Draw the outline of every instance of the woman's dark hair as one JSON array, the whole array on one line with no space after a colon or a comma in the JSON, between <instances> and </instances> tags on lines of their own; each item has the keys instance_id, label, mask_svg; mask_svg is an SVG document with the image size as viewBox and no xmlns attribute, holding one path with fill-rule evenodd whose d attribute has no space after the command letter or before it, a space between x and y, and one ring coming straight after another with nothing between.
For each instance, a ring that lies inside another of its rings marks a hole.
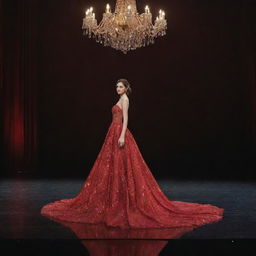
<instances>
[{"instance_id":1,"label":"woman's dark hair","mask_svg":"<svg viewBox=\"0 0 256 256\"><path fill-rule=\"evenodd\" d=\"M119 83L119 82L124 83L122 84L126 87L127 91L126 94L129 95L132 93L132 90L129 82L125 79L120 79L116 82Z\"/></svg>"}]
</instances>

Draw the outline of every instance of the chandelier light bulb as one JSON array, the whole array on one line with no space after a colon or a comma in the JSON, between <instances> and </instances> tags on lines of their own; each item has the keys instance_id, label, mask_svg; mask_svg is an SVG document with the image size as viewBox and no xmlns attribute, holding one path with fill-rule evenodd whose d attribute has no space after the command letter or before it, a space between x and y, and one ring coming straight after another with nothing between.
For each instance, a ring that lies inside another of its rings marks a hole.
<instances>
[{"instance_id":1,"label":"chandelier light bulb","mask_svg":"<svg viewBox=\"0 0 256 256\"><path fill-rule=\"evenodd\" d=\"M110 13L111 12L110 7L110 5L108 3L106 6L106 13Z\"/></svg>"},{"instance_id":2,"label":"chandelier light bulb","mask_svg":"<svg viewBox=\"0 0 256 256\"><path fill-rule=\"evenodd\" d=\"M150 11L148 5L146 5L145 8L145 13L148 13L146 14L150 13Z\"/></svg>"},{"instance_id":3,"label":"chandelier light bulb","mask_svg":"<svg viewBox=\"0 0 256 256\"><path fill-rule=\"evenodd\" d=\"M110 5L108 3L106 6L106 13L110 13Z\"/></svg>"},{"instance_id":4,"label":"chandelier light bulb","mask_svg":"<svg viewBox=\"0 0 256 256\"><path fill-rule=\"evenodd\" d=\"M109 3L106 5L106 9L102 19L98 25L95 17L95 13L93 13L93 6L86 10L82 27L84 35L95 38L95 40L105 46L109 46L124 53L126 53L131 50L146 46L154 43L156 38L166 34L167 24L164 11L160 10L159 14L156 18L154 24L152 21L152 15L148 5L145 6L145 12L140 14L137 12L136 0L116 0L116 4L114 12L112 14Z\"/></svg>"},{"instance_id":5,"label":"chandelier light bulb","mask_svg":"<svg viewBox=\"0 0 256 256\"><path fill-rule=\"evenodd\" d=\"M159 18L163 17L162 16L162 10L160 8L159 13Z\"/></svg>"}]
</instances>

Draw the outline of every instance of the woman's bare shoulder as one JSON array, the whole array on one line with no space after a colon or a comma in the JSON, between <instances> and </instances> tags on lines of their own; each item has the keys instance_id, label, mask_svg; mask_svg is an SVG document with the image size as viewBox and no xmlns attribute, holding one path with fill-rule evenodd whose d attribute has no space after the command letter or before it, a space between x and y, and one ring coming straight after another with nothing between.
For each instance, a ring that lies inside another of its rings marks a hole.
<instances>
[{"instance_id":1,"label":"woman's bare shoulder","mask_svg":"<svg viewBox=\"0 0 256 256\"><path fill-rule=\"evenodd\" d=\"M124 104L125 104L129 105L129 101L128 96L127 98L123 98L121 101L122 106Z\"/></svg>"},{"instance_id":2,"label":"woman's bare shoulder","mask_svg":"<svg viewBox=\"0 0 256 256\"><path fill-rule=\"evenodd\" d=\"M127 108L129 105L129 101L128 97L123 98L121 101L121 105L123 109L125 105Z\"/></svg>"},{"instance_id":3,"label":"woman's bare shoulder","mask_svg":"<svg viewBox=\"0 0 256 256\"><path fill-rule=\"evenodd\" d=\"M121 101L124 101L129 102L129 98L126 96L122 98Z\"/></svg>"}]
</instances>

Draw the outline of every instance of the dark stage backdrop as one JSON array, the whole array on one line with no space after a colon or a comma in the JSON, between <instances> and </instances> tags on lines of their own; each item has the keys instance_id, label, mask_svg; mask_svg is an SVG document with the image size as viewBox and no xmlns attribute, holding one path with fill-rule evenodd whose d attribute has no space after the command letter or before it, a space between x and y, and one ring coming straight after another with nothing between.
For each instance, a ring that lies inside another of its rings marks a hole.
<instances>
[{"instance_id":1,"label":"dark stage backdrop","mask_svg":"<svg viewBox=\"0 0 256 256\"><path fill-rule=\"evenodd\" d=\"M255 41L255 7L252 1L238 1L163 0L155 1L137 0L140 13L148 3L155 18L160 8L165 10L168 23L167 35L156 40L155 44L124 54L111 48L101 46L92 39L83 36L81 28L84 11L92 5L96 13L96 17L99 22L105 9L106 1L65 0L21 0L36 10L37 15L30 22L36 24L37 29L33 28L32 34L36 39L36 48L32 49L36 57L33 61L37 68L31 73L37 77L38 103L35 107L38 112L37 127L33 127L37 132L38 168L33 172L39 176L56 175L69 177L74 176L86 177L91 169L104 140L111 118L111 108L118 100L114 87L118 78L126 78L130 81L133 91L130 100L128 128L131 130L144 157L156 178L199 178L251 179L255 178L254 148L255 142L255 49L253 45ZM5 1L5 7L10 9L13 5L17 12L21 11L15 1ZM4 18L15 25L16 19L5 12ZM115 1L108 1L113 9Z\"/></svg>"}]
</instances>

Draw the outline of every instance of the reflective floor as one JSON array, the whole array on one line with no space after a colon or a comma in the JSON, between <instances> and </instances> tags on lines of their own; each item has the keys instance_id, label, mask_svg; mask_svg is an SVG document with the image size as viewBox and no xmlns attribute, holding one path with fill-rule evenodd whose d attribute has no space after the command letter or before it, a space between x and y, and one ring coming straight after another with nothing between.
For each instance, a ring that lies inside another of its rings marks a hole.
<instances>
[{"instance_id":1,"label":"reflective floor","mask_svg":"<svg viewBox=\"0 0 256 256\"><path fill-rule=\"evenodd\" d=\"M38 255L44 254L59 253L67 254L69 250L76 254L80 255L158 255L161 251L161 255L174 255L175 249L190 255L200 255L199 251L204 247L213 246L222 248L222 252L237 252L238 249L255 248L256 228L256 184L247 182L228 182L216 181L212 182L191 180L183 181L175 181L159 180L158 183L169 199L182 201L213 204L225 209L225 215L221 221L193 229L169 229L158 231L154 230L126 232L115 228L110 229L103 226L63 223L45 217L40 214L40 208L47 203L64 198L72 198L79 192L84 181L83 179L37 179L14 178L10 179L3 179L0 183L0 201L1 205L0 212L0 247L10 250L19 249L19 253ZM208 249L207 256L214 252ZM186 244L185 248L182 244Z\"/></svg>"}]
</instances>

